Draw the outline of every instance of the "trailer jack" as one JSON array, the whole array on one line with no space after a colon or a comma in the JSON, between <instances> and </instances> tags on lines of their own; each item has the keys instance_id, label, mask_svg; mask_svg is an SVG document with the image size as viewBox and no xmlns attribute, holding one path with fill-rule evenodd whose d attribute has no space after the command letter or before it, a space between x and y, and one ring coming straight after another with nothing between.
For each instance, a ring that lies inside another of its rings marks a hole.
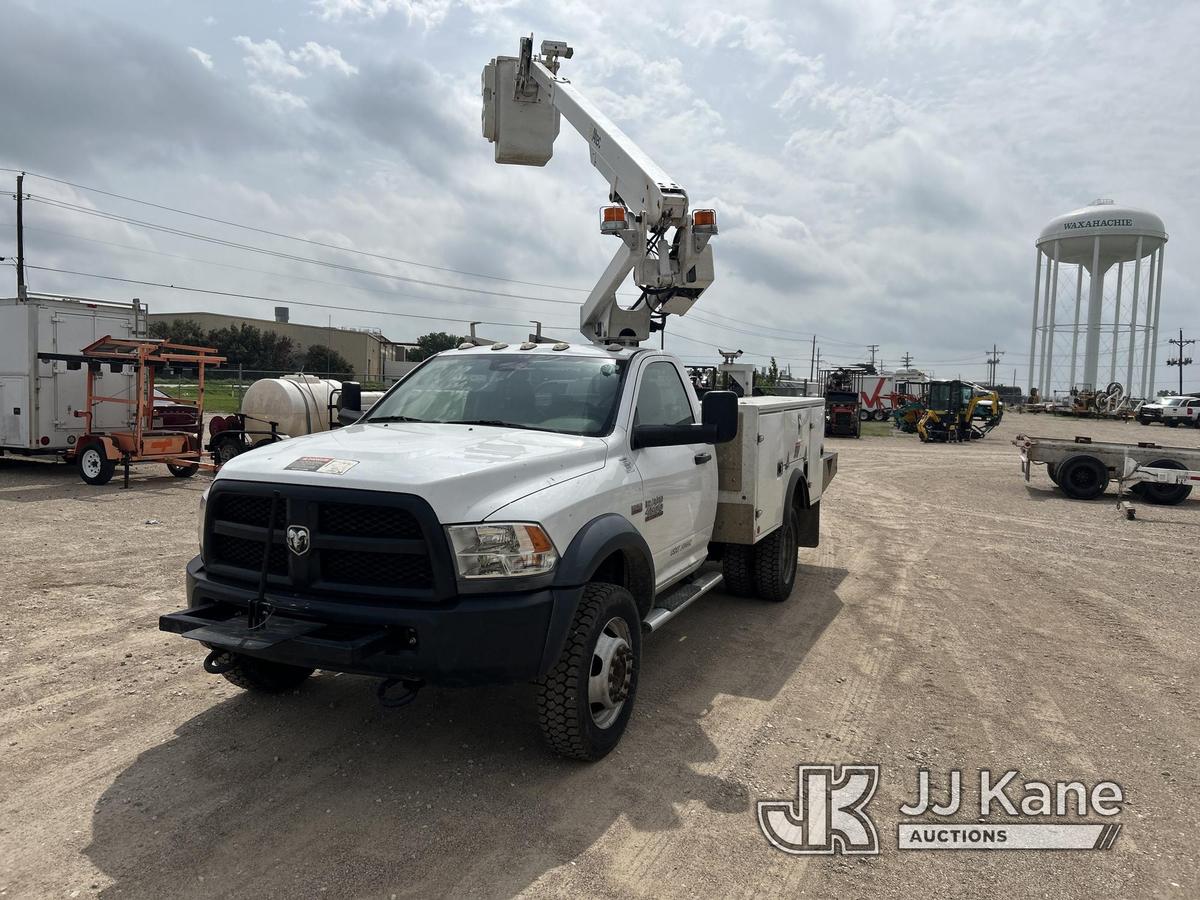
<instances>
[{"instance_id":1,"label":"trailer jack","mask_svg":"<svg viewBox=\"0 0 1200 900\"><path fill-rule=\"evenodd\" d=\"M381 681L377 688L377 698L382 707L392 709L401 708L411 704L416 699L418 691L424 686L424 681L400 678L389 678ZM402 693L389 696L389 690L400 684L404 689Z\"/></svg>"}]
</instances>

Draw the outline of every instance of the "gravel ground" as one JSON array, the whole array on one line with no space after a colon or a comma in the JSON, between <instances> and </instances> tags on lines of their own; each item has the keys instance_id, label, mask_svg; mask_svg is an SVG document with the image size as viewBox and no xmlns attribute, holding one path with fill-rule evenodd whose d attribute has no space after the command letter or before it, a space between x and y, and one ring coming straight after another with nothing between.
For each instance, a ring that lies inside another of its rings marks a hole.
<instances>
[{"instance_id":1,"label":"gravel ground","mask_svg":"<svg viewBox=\"0 0 1200 900\"><path fill-rule=\"evenodd\" d=\"M561 896L732 897L765 894L812 896L1200 896L1199 592L1195 565L1200 503L1140 508L1136 522L1118 516L1112 498L1084 504L1061 498L1041 471L1025 485L1010 440L1018 431L1200 446L1198 431L1012 414L987 440L966 446L924 446L902 434L837 442L842 468L824 503L822 547L802 552L800 580L789 603L767 605L713 594L646 642L638 707L619 751L594 766L564 762L541 750L529 686L464 691L429 689L406 711L381 711L365 678L319 674L294 695L263 700L202 672L199 647L156 630L156 617L182 603L183 569L196 544L195 507L206 478L178 481L156 467L137 467L131 489L87 487L67 467L0 459L0 569L0 896ZM895 848L899 805L911 797L922 764L941 779L948 768L1020 770L1023 777L1118 781L1127 795L1119 841L1104 852L899 852ZM770 848L756 826L755 800L795 796L795 766L801 762L878 763L883 779L871 806L884 846L879 857L792 857Z\"/></svg>"}]
</instances>

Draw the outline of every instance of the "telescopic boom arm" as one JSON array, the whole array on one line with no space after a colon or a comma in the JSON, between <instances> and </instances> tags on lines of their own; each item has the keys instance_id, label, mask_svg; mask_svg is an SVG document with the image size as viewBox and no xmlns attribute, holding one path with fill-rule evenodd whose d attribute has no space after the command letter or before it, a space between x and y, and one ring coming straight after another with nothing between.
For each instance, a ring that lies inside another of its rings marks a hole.
<instances>
[{"instance_id":1,"label":"telescopic boom arm","mask_svg":"<svg viewBox=\"0 0 1200 900\"><path fill-rule=\"evenodd\" d=\"M707 242L717 231L713 210L697 210L689 214L687 194L614 123L566 79L559 76L560 59L571 59L574 51L563 42L543 41L540 56L533 55L531 37L521 39L520 57L496 57L483 70L483 134L494 145L497 163L542 166L551 158L561 115L588 143L591 162L609 184L610 205L601 211L601 232L621 237L622 245L581 308L581 331L589 340L599 343L635 344L647 339L655 321L669 314L684 315L713 280L712 251ZM627 310L619 306L615 291L630 274L641 293L637 302Z\"/></svg>"}]
</instances>

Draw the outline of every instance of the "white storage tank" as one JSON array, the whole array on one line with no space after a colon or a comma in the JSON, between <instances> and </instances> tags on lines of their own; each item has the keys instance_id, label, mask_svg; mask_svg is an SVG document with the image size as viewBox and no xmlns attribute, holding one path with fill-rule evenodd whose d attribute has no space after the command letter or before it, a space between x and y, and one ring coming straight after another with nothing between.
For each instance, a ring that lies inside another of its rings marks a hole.
<instances>
[{"instance_id":1,"label":"white storage tank","mask_svg":"<svg viewBox=\"0 0 1200 900\"><path fill-rule=\"evenodd\" d=\"M272 379L263 379L253 383L242 398L241 413L253 418L246 426L253 429L256 420L263 422L277 422L280 433L293 437L329 430L336 419L336 409L330 410L331 399L338 403L341 382L299 373ZM362 409L366 409L382 396L382 392L362 392Z\"/></svg>"}]
</instances>

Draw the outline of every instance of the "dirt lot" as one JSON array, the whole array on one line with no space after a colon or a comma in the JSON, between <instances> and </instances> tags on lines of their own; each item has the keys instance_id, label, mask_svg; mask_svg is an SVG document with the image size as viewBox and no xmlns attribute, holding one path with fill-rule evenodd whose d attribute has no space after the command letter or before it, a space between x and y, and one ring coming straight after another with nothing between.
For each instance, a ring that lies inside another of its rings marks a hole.
<instances>
[{"instance_id":1,"label":"dirt lot","mask_svg":"<svg viewBox=\"0 0 1200 900\"><path fill-rule=\"evenodd\" d=\"M1137 439L1200 446L1200 432L1011 415L999 430L972 446L920 446L913 435L839 441L841 472L826 498L821 549L802 552L801 580L790 602L771 606L714 594L647 642L637 711L618 753L591 767L557 760L541 750L529 686L467 691L427 689L407 711L381 711L366 679L318 675L296 694L272 700L249 696L201 670L199 647L156 631L157 616L182 602L182 573L196 543L195 506L205 480L177 481L154 467L138 471L132 489L87 487L67 468L0 459L0 751L0 896L436 896L580 895L669 897L777 895L832 896L1200 896L1200 702L1199 499L1171 508L1141 507L1137 522L1120 519L1110 502L1067 502L1041 473L1026 487L1010 439L1016 432ZM898 805L911 798L921 764L943 779L947 768L1013 770L1042 779L1116 780L1128 794L1120 839L1110 852L897 852ZM872 762L882 765L882 783L871 805L884 849L874 858L792 857L770 848L756 826L755 800L795 796L795 766L802 762Z\"/></svg>"}]
</instances>

